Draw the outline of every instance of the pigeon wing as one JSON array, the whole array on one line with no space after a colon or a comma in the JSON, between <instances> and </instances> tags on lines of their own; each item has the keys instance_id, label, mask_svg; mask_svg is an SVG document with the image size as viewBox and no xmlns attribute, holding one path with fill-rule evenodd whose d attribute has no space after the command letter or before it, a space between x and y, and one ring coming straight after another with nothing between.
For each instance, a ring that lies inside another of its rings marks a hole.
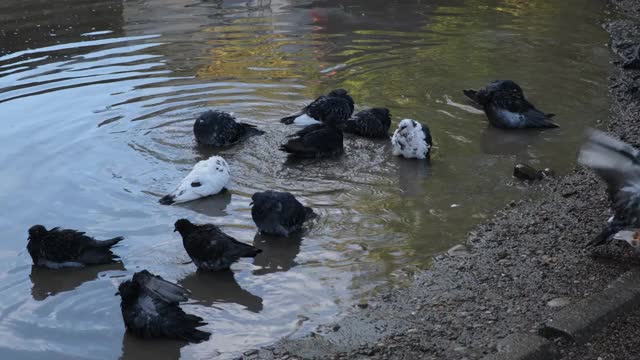
<instances>
[{"instance_id":1,"label":"pigeon wing","mask_svg":"<svg viewBox=\"0 0 640 360\"><path fill-rule=\"evenodd\" d=\"M211 335L208 333L195 328L206 325L202 318L185 313L177 304L165 301L152 295L142 293L134 307L130 313L132 318L133 330L144 337L151 338L159 337L179 339L191 342L199 342L207 340Z\"/></svg>"},{"instance_id":2,"label":"pigeon wing","mask_svg":"<svg viewBox=\"0 0 640 360\"><path fill-rule=\"evenodd\" d=\"M589 133L589 139L581 148L578 160L580 164L584 165L592 169L607 183L609 192L612 200L616 201L617 193L626 187L626 192L633 191L636 185L640 183L640 161L638 158L639 151L633 147L619 140L613 138L599 131L591 130Z\"/></svg>"},{"instance_id":3,"label":"pigeon wing","mask_svg":"<svg viewBox=\"0 0 640 360\"><path fill-rule=\"evenodd\" d=\"M161 276L154 275L145 270L144 270L133 275L133 281L137 282L145 291L155 296L159 299L165 302L175 304L185 301L188 299L189 292L185 289L178 285L165 280Z\"/></svg>"},{"instance_id":4,"label":"pigeon wing","mask_svg":"<svg viewBox=\"0 0 640 360\"><path fill-rule=\"evenodd\" d=\"M82 232L70 229L53 228L49 231L44 240L40 250L44 259L45 258L57 262L76 261L85 249L91 246L91 244L96 241Z\"/></svg>"}]
</instances>

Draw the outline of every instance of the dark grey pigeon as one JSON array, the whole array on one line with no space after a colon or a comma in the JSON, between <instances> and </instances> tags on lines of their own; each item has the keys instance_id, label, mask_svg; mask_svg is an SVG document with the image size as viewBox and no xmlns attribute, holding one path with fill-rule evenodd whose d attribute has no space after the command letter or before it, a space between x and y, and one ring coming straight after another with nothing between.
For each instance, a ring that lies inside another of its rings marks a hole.
<instances>
[{"instance_id":1,"label":"dark grey pigeon","mask_svg":"<svg viewBox=\"0 0 640 360\"><path fill-rule=\"evenodd\" d=\"M179 303L187 300L189 292L181 287L147 271L143 270L134 274L131 280L125 281L119 285L118 293L121 297L121 311L126 328L135 335L144 338L166 338L177 339L197 343L208 340L211 334L196 328L207 324L200 317L186 313L179 307Z\"/></svg>"},{"instance_id":2,"label":"dark grey pigeon","mask_svg":"<svg viewBox=\"0 0 640 360\"><path fill-rule=\"evenodd\" d=\"M252 199L252 217L260 232L270 235L282 236L287 237L296 232L300 231L304 222L315 216L313 210L309 207L303 206L292 194L287 192L266 191L253 194Z\"/></svg>"},{"instance_id":3,"label":"dark grey pigeon","mask_svg":"<svg viewBox=\"0 0 640 360\"><path fill-rule=\"evenodd\" d=\"M589 167L595 171L598 176L604 180L608 187L608 193L614 215L609 221L606 227L589 245L600 245L608 241L613 235L626 228L640 228L640 151L632 146L611 137L599 131L591 130L587 141L581 149L578 160L581 164ZM623 240L628 241L633 239L620 238Z\"/></svg>"},{"instance_id":4,"label":"dark grey pigeon","mask_svg":"<svg viewBox=\"0 0 640 360\"><path fill-rule=\"evenodd\" d=\"M255 126L249 124L236 122L236 119L230 113L214 110L202 113L194 123L194 134L197 141L200 144L217 147L229 146L239 142L244 139L251 136L264 134L264 132L255 128Z\"/></svg>"},{"instance_id":5,"label":"dark grey pigeon","mask_svg":"<svg viewBox=\"0 0 640 360\"><path fill-rule=\"evenodd\" d=\"M389 138L389 129L391 125L391 118L389 110L386 108L371 108L359 112L346 122L344 124L343 129L345 133L350 133L370 138Z\"/></svg>"},{"instance_id":6,"label":"dark grey pigeon","mask_svg":"<svg viewBox=\"0 0 640 360\"><path fill-rule=\"evenodd\" d=\"M210 224L194 224L186 219L181 219L175 222L175 231L178 231L182 236L184 248L194 263L199 269L213 271L228 270L230 266L241 258L248 257L254 258L261 250L247 244L238 241L220 230L216 225Z\"/></svg>"},{"instance_id":7,"label":"dark grey pigeon","mask_svg":"<svg viewBox=\"0 0 640 360\"><path fill-rule=\"evenodd\" d=\"M334 119L338 122L343 122L350 118L354 110L354 101L345 89L337 89L330 92L325 96L321 96L305 107L298 113L281 119L282 123L287 124L308 125L320 122L324 123L330 118Z\"/></svg>"},{"instance_id":8,"label":"dark grey pigeon","mask_svg":"<svg viewBox=\"0 0 640 360\"><path fill-rule=\"evenodd\" d=\"M33 261L34 265L41 266L53 269L58 269L66 267L82 267L88 265L106 264L118 261L118 257L112 253L111 248L119 242L123 240L123 237L117 237L106 240L97 240L86 235L82 232L76 230L55 228L48 230L42 225L34 225L28 231L29 236L28 240L27 249Z\"/></svg>"},{"instance_id":9,"label":"dark grey pigeon","mask_svg":"<svg viewBox=\"0 0 640 360\"><path fill-rule=\"evenodd\" d=\"M340 155L344 152L343 137L342 130L332 124L324 123L310 125L293 134L288 136L289 140L280 146L280 150L286 152L292 157L305 158L321 158L332 157Z\"/></svg>"},{"instance_id":10,"label":"dark grey pigeon","mask_svg":"<svg viewBox=\"0 0 640 360\"><path fill-rule=\"evenodd\" d=\"M539 128L556 128L560 126L550 121L554 114L543 113L533 105L527 101L521 88L514 82L510 80L497 80L492 82L484 88L479 90L464 90L463 93L472 100L481 105L491 125L499 128L508 129Z\"/></svg>"}]
</instances>

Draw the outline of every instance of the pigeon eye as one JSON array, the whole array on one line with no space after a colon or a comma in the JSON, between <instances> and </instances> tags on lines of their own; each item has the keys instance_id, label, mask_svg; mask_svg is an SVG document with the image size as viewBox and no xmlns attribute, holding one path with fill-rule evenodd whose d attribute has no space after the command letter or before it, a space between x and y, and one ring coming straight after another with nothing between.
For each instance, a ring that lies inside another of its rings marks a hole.
<instances>
[{"instance_id":1,"label":"pigeon eye","mask_svg":"<svg viewBox=\"0 0 640 360\"><path fill-rule=\"evenodd\" d=\"M191 185L193 187L200 187L202 184L201 183L196 181L197 182L192 182Z\"/></svg>"}]
</instances>

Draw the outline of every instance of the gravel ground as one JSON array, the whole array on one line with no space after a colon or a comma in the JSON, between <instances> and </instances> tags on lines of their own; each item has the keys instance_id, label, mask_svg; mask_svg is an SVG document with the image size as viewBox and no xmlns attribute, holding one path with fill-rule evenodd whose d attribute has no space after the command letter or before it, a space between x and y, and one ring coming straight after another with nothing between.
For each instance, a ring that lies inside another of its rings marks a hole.
<instances>
[{"instance_id":1,"label":"gravel ground","mask_svg":"<svg viewBox=\"0 0 640 360\"><path fill-rule=\"evenodd\" d=\"M407 288L389 290L355 309L353 315L301 339L285 339L271 347L245 353L245 359L324 358L425 359L478 359L498 351L502 339L513 333L536 333L541 324L560 309L603 289L606 285L639 262L625 255L629 252L624 244L611 244L594 250L585 248L585 244L599 232L610 214L603 186L589 170L577 169L568 176L548 180L536 185L540 197L510 204L490 221L480 226L470 234L466 245L437 258L431 270L416 275L413 284ZM610 79L611 99L610 119L602 121L601 128L635 144L640 144L640 127L636 121L640 116L640 70L623 70L622 65L631 55L640 39L640 0L620 0L611 2L607 15L613 18L604 25L611 35L611 48L621 59L614 61L615 68ZM561 343L564 359L638 359L631 350L640 344L640 311L612 323L588 345L579 347Z\"/></svg>"}]
</instances>

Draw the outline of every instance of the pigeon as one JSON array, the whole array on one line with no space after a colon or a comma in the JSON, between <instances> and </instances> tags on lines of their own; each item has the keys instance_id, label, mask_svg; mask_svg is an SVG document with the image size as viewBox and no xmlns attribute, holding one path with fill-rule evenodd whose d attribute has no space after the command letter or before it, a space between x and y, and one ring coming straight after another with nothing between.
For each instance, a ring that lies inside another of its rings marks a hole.
<instances>
[{"instance_id":1,"label":"pigeon","mask_svg":"<svg viewBox=\"0 0 640 360\"><path fill-rule=\"evenodd\" d=\"M632 146L609 136L602 132L590 129L588 141L581 148L578 159L579 163L593 169L596 173L608 185L608 193L614 215L608 222L604 230L588 244L596 246L606 243L612 236L627 241L632 240L627 232L616 236L619 231L633 227L640 227L640 151Z\"/></svg>"},{"instance_id":2,"label":"pigeon","mask_svg":"<svg viewBox=\"0 0 640 360\"><path fill-rule=\"evenodd\" d=\"M289 156L301 158L321 158L332 157L340 155L344 152L343 138L343 134L342 130L330 123L322 123L310 125L298 131L292 135L288 136L289 140L280 146L280 150L289 154Z\"/></svg>"},{"instance_id":3,"label":"pigeon","mask_svg":"<svg viewBox=\"0 0 640 360\"><path fill-rule=\"evenodd\" d=\"M209 339L211 334L196 328L207 324L200 317L186 313L179 307L179 303L187 300L189 294L187 290L176 284L166 281L162 277L152 274L145 269L134 274L131 280L124 281L119 286L117 295L121 296L121 311L126 328L135 335L144 338L167 338L183 340L189 342L198 343Z\"/></svg>"},{"instance_id":4,"label":"pigeon","mask_svg":"<svg viewBox=\"0 0 640 360\"><path fill-rule=\"evenodd\" d=\"M212 195L218 194L224 190L230 179L230 173L228 164L221 156L211 156L209 159L198 162L191 171L181 182L175 190L161 198L159 202L164 205L168 205L185 202Z\"/></svg>"},{"instance_id":5,"label":"pigeon","mask_svg":"<svg viewBox=\"0 0 640 360\"><path fill-rule=\"evenodd\" d=\"M210 224L194 224L186 219L180 219L175 222L175 227L174 231L178 231L182 237L185 250L198 268L202 270L215 271L228 270L230 266L241 258L246 257L254 257L262 251L253 246L238 241L220 230L216 225Z\"/></svg>"},{"instance_id":6,"label":"pigeon","mask_svg":"<svg viewBox=\"0 0 640 360\"><path fill-rule=\"evenodd\" d=\"M195 122L193 128L196 141L200 144L216 147L221 147L235 144L251 136L264 134L264 131L259 130L253 125L237 122L234 116L226 112L214 110L210 110L200 115Z\"/></svg>"},{"instance_id":7,"label":"pigeon","mask_svg":"<svg viewBox=\"0 0 640 360\"><path fill-rule=\"evenodd\" d=\"M59 269L67 267L83 267L87 265L107 264L115 262L119 260L118 256L112 253L111 248L125 238L117 237L106 240L97 240L88 236L83 232L70 229L61 229L58 227L48 230L42 225L34 225L28 231L29 236L28 240L27 249L33 261L34 265L45 267L52 269Z\"/></svg>"},{"instance_id":8,"label":"pigeon","mask_svg":"<svg viewBox=\"0 0 640 360\"><path fill-rule=\"evenodd\" d=\"M344 123L343 128L344 132L358 135L370 138L388 138L389 134L388 133L391 123L391 118L389 110L386 108L373 108L365 110L359 112L350 119Z\"/></svg>"},{"instance_id":9,"label":"pigeon","mask_svg":"<svg viewBox=\"0 0 640 360\"><path fill-rule=\"evenodd\" d=\"M472 100L481 105L491 125L498 128L509 129L538 128L556 128L560 125L550 121L554 114L543 113L533 105L527 101L521 88L514 82L510 80L497 80L492 82L484 88L477 91L473 90L464 90L463 93Z\"/></svg>"},{"instance_id":10,"label":"pigeon","mask_svg":"<svg viewBox=\"0 0 640 360\"><path fill-rule=\"evenodd\" d=\"M266 191L253 194L251 203L252 207L251 211L252 217L260 232L264 234L288 237L292 234L301 230L304 222L316 216L311 208L303 206L292 194L287 192Z\"/></svg>"},{"instance_id":11,"label":"pigeon","mask_svg":"<svg viewBox=\"0 0 640 360\"><path fill-rule=\"evenodd\" d=\"M412 119L404 119L399 124L391 139L393 155L398 156L402 156L408 159L412 158L421 159L428 159L430 156L432 145L432 138L428 127Z\"/></svg>"},{"instance_id":12,"label":"pigeon","mask_svg":"<svg viewBox=\"0 0 640 360\"><path fill-rule=\"evenodd\" d=\"M354 101L345 89L337 89L330 92L328 95L319 97L310 104L304 107L301 112L295 114L281 119L281 122L288 125L293 124L305 126L305 125L316 124L320 122L326 122L328 117L332 117L336 118L338 122L343 122L350 118L354 110Z\"/></svg>"}]
</instances>

